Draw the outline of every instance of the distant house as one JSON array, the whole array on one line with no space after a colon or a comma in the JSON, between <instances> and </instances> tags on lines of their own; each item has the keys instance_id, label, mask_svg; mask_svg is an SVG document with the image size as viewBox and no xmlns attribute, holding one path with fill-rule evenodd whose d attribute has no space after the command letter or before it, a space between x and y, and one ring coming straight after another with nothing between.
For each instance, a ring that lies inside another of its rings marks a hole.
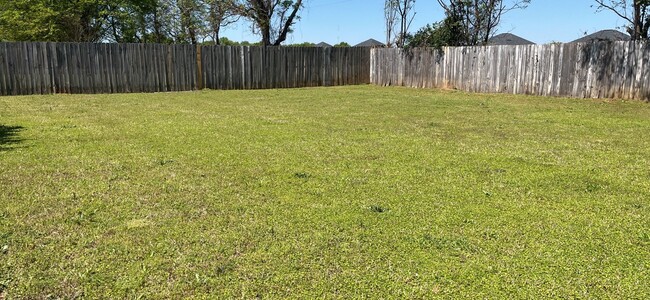
<instances>
[{"instance_id":1,"label":"distant house","mask_svg":"<svg viewBox=\"0 0 650 300\"><path fill-rule=\"evenodd\" d=\"M325 42L321 42L317 44L316 43L315 47L331 47L333 46Z\"/></svg>"},{"instance_id":2,"label":"distant house","mask_svg":"<svg viewBox=\"0 0 650 300\"><path fill-rule=\"evenodd\" d=\"M509 33L504 33L494 36L489 39L487 44L490 45L527 45L536 44L532 42L516 35Z\"/></svg>"},{"instance_id":3,"label":"distant house","mask_svg":"<svg viewBox=\"0 0 650 300\"><path fill-rule=\"evenodd\" d=\"M356 45L353 47L370 47L375 48L380 47L384 47L386 46L382 43L374 39L369 39Z\"/></svg>"},{"instance_id":4,"label":"distant house","mask_svg":"<svg viewBox=\"0 0 650 300\"><path fill-rule=\"evenodd\" d=\"M573 41L570 43L586 43L594 41L628 41L631 39L630 36L622 32L615 30L602 30L589 35L583 37Z\"/></svg>"}]
</instances>

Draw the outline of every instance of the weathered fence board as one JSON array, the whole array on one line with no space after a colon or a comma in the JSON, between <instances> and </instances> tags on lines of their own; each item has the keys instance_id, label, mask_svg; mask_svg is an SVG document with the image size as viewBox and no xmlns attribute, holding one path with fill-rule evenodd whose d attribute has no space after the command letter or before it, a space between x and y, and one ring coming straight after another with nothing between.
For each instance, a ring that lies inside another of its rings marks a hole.
<instances>
[{"instance_id":1,"label":"weathered fence board","mask_svg":"<svg viewBox=\"0 0 650 300\"><path fill-rule=\"evenodd\" d=\"M370 50L362 48L318 48L201 46L187 45L135 44L52 43L37 43L20 42L16 43L0 43L0 95L14 95L60 93L115 93L184 91L204 88L219 89L248 89L304 87L309 86L369 83L370 60Z\"/></svg>"},{"instance_id":2,"label":"weathered fence board","mask_svg":"<svg viewBox=\"0 0 650 300\"><path fill-rule=\"evenodd\" d=\"M371 64L370 81L374 84L386 86L393 85L427 88L455 88L466 91L491 93L500 92L506 93L594 98L624 98L650 100L650 42L598 42L594 43L469 47L446 47L440 50L419 48L406 50L377 48L371 50Z\"/></svg>"}]
</instances>

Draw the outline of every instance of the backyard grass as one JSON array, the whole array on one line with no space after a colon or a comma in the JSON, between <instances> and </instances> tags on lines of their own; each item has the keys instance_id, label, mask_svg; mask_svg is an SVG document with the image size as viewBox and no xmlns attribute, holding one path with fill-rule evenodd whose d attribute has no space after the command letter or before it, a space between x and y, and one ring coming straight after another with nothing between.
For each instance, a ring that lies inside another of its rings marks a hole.
<instances>
[{"instance_id":1,"label":"backyard grass","mask_svg":"<svg viewBox=\"0 0 650 300\"><path fill-rule=\"evenodd\" d=\"M356 86L346 87L245 91L212 91L148 94L0 97L0 298L338 298L650 298L650 104L644 102L474 94L451 91Z\"/></svg>"}]
</instances>

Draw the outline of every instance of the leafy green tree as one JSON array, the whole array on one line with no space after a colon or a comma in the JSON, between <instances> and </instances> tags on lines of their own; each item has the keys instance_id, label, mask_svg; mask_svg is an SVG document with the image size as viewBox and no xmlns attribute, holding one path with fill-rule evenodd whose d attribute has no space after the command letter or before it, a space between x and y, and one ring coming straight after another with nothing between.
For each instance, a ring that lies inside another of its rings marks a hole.
<instances>
[{"instance_id":1,"label":"leafy green tree","mask_svg":"<svg viewBox=\"0 0 650 300\"><path fill-rule=\"evenodd\" d=\"M406 38L406 46L410 48L415 47L433 47L438 48L449 45L446 39L443 34L443 29L441 23L435 23L431 24L428 24L421 28L414 34L409 34Z\"/></svg>"},{"instance_id":2,"label":"leafy green tree","mask_svg":"<svg viewBox=\"0 0 650 300\"><path fill-rule=\"evenodd\" d=\"M445 19L443 21L425 25L414 34L407 35L406 40L407 47L433 47L439 49L444 46L460 46L467 45L469 39L465 30L462 25L462 16L452 11L447 11Z\"/></svg>"},{"instance_id":3,"label":"leafy green tree","mask_svg":"<svg viewBox=\"0 0 650 300\"><path fill-rule=\"evenodd\" d=\"M107 13L107 6L104 0L53 1L49 0L0 0L0 39L12 41L58 41L91 42L100 41L104 35Z\"/></svg>"},{"instance_id":4,"label":"leafy green tree","mask_svg":"<svg viewBox=\"0 0 650 300\"><path fill-rule=\"evenodd\" d=\"M207 12L205 3L201 0L157 0L155 18L148 22L149 32L159 39L182 44L186 43L197 44L201 43L205 38L207 30L205 21Z\"/></svg>"},{"instance_id":5,"label":"leafy green tree","mask_svg":"<svg viewBox=\"0 0 650 300\"><path fill-rule=\"evenodd\" d=\"M351 45L349 43L345 42L341 42L339 43L334 45L334 47L351 47Z\"/></svg>"},{"instance_id":6,"label":"leafy green tree","mask_svg":"<svg viewBox=\"0 0 650 300\"><path fill-rule=\"evenodd\" d=\"M164 43L171 42L171 31L170 27L173 12L169 7L176 0L77 0L73 1L47 0L0 0L0 39L16 41L44 41L93 42L104 41L137 43L142 42L151 42Z\"/></svg>"},{"instance_id":7,"label":"leafy green tree","mask_svg":"<svg viewBox=\"0 0 650 300\"><path fill-rule=\"evenodd\" d=\"M58 16L56 12L43 1L38 2L27 0L0 0L0 40L9 41L21 41L38 40L53 41L57 40L58 28L56 25Z\"/></svg>"},{"instance_id":8,"label":"leafy green tree","mask_svg":"<svg viewBox=\"0 0 650 300\"><path fill-rule=\"evenodd\" d=\"M197 0L177 0L176 3L178 9L179 17L178 27L176 38L176 42L181 43L186 43L197 44L200 37L202 27L202 23L205 17L203 14L205 12L202 7L202 3Z\"/></svg>"},{"instance_id":9,"label":"leafy green tree","mask_svg":"<svg viewBox=\"0 0 650 300\"><path fill-rule=\"evenodd\" d=\"M302 42L304 43L299 43L291 44L288 46L295 47L314 47L315 45L314 43L308 42Z\"/></svg>"},{"instance_id":10,"label":"leafy green tree","mask_svg":"<svg viewBox=\"0 0 650 300\"><path fill-rule=\"evenodd\" d=\"M125 43L202 43L206 40L212 40L216 45L221 43L220 29L237 21L242 16L251 20L254 25L254 31L262 35L262 45L279 45L285 41L299 17L298 12L302 7L303 0L0 0L0 40L15 41L51 41L92 42L107 41Z\"/></svg>"},{"instance_id":11,"label":"leafy green tree","mask_svg":"<svg viewBox=\"0 0 650 300\"><path fill-rule=\"evenodd\" d=\"M252 43L248 41L243 41L238 44L241 46L262 46L262 43L260 42L254 42Z\"/></svg>"},{"instance_id":12,"label":"leafy green tree","mask_svg":"<svg viewBox=\"0 0 650 300\"><path fill-rule=\"evenodd\" d=\"M230 40L226 37L221 37L218 44L216 45L233 46L239 46L240 44L239 42Z\"/></svg>"},{"instance_id":13,"label":"leafy green tree","mask_svg":"<svg viewBox=\"0 0 650 300\"><path fill-rule=\"evenodd\" d=\"M108 2L106 14L107 18L105 39L111 41L123 43L139 43L154 42L161 43L167 40L161 36L153 33L156 25L161 26L157 20L157 13L159 2L156 0L113 0Z\"/></svg>"}]
</instances>

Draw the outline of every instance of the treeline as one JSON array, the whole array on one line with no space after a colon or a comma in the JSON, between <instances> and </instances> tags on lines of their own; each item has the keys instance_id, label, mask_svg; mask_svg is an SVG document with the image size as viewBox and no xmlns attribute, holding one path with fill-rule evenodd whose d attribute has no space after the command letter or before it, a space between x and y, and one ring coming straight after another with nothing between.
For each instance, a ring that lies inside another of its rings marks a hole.
<instances>
[{"instance_id":1,"label":"treeline","mask_svg":"<svg viewBox=\"0 0 650 300\"><path fill-rule=\"evenodd\" d=\"M414 8L416 0L385 0L384 11L386 39L386 46L407 47L429 47L440 48L444 46L466 46L487 45L488 41L497 31L504 15L516 10L525 9L531 4L532 0L435 0L444 12L444 18L440 21L429 24L419 29L415 33L410 32L410 26L415 14ZM623 21L623 27L632 40L650 40L650 0L590 0L595 11L611 11Z\"/></svg>"},{"instance_id":2,"label":"treeline","mask_svg":"<svg viewBox=\"0 0 650 300\"><path fill-rule=\"evenodd\" d=\"M222 40L220 33L223 28L242 20L248 20L252 26L251 30L260 36L262 45L280 45L286 38L292 27L299 18L298 13L303 5L303 0L0 0L0 41L42 41L65 42L98 42L102 41L124 43L184 43L197 44L209 42L213 44L220 44Z\"/></svg>"},{"instance_id":3,"label":"treeline","mask_svg":"<svg viewBox=\"0 0 650 300\"><path fill-rule=\"evenodd\" d=\"M261 46L262 44L261 42L257 42L241 41L242 42L230 40L226 37L221 37L218 44L225 46ZM319 45L311 42L304 42L300 43L289 44L286 46L295 47L315 47ZM351 47L350 43L344 42L340 42L332 46L335 47ZM207 41L202 43L204 45L214 45L217 44L213 41Z\"/></svg>"},{"instance_id":4,"label":"treeline","mask_svg":"<svg viewBox=\"0 0 650 300\"><path fill-rule=\"evenodd\" d=\"M385 0L384 14L387 37L387 45L394 45L398 47L432 47L439 48L445 46L465 46L486 45L490 37L494 35L499 26L503 15L514 10L525 9L533 0L436 0L446 15L443 20L429 24L419 29L414 33L409 33L410 25L415 15L414 6L416 0Z\"/></svg>"}]
</instances>

